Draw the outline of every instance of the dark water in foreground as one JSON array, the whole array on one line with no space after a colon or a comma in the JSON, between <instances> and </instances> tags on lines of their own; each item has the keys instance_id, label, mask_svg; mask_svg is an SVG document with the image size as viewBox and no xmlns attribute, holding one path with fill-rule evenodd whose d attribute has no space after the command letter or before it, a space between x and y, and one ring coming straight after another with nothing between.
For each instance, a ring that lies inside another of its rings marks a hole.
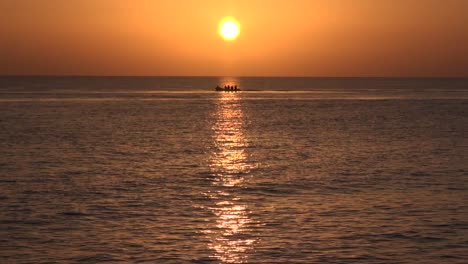
<instances>
[{"instance_id":1,"label":"dark water in foreground","mask_svg":"<svg viewBox=\"0 0 468 264\"><path fill-rule=\"evenodd\" d=\"M94 263L98 262L149 263L466 263L468 259L468 85L467 79L366 79L162 78L0 78L0 263ZM216 84L235 83L246 91L235 93L217 93L210 91Z\"/></svg>"}]
</instances>

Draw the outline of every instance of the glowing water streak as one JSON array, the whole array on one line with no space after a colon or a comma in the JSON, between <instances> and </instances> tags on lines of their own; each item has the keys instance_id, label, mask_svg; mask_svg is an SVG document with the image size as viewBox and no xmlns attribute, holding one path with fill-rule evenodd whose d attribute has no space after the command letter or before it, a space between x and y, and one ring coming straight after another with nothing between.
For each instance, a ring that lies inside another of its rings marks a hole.
<instances>
[{"instance_id":1,"label":"glowing water streak","mask_svg":"<svg viewBox=\"0 0 468 264\"><path fill-rule=\"evenodd\" d=\"M245 150L248 144L244 134L244 126L245 118L242 110L241 97L238 93L220 93L217 104L217 108L214 114L215 122L212 128L214 135L214 141L215 149L212 154L211 165L211 170L214 176L212 183L216 191L210 193L209 197L214 201L215 205L211 209L216 216L216 226L211 227L207 232L210 238L210 248L215 251L214 257L224 263L240 263L247 262L248 252L252 250L256 241L249 232L249 227L253 222L250 217L250 212L247 206L236 193L246 180L251 167L247 156Z\"/></svg>"}]
</instances>

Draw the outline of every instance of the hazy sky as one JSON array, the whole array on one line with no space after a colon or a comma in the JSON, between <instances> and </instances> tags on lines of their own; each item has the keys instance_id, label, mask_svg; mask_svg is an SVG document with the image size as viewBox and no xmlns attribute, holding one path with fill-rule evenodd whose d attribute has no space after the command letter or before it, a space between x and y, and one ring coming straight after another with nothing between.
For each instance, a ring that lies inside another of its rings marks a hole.
<instances>
[{"instance_id":1,"label":"hazy sky","mask_svg":"<svg viewBox=\"0 0 468 264\"><path fill-rule=\"evenodd\" d=\"M468 0L250 0L242 1L204 0L0 0L0 74L105 75L180 75L279 76L468 76ZM239 38L232 42L225 42L217 33L218 22L226 16L234 16L242 26Z\"/></svg>"}]
</instances>

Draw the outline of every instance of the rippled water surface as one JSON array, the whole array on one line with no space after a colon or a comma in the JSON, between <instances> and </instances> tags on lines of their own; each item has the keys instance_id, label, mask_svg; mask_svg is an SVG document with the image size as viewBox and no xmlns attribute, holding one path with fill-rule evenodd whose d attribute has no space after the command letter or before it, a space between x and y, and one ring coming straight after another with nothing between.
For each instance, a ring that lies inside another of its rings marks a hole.
<instances>
[{"instance_id":1,"label":"rippled water surface","mask_svg":"<svg viewBox=\"0 0 468 264\"><path fill-rule=\"evenodd\" d=\"M94 263L107 261L121 263L465 263L468 259L468 85L467 79L392 79L220 78L3 78L0 83L0 263ZM210 90L217 84L239 84L243 91L235 93L217 93Z\"/></svg>"}]
</instances>

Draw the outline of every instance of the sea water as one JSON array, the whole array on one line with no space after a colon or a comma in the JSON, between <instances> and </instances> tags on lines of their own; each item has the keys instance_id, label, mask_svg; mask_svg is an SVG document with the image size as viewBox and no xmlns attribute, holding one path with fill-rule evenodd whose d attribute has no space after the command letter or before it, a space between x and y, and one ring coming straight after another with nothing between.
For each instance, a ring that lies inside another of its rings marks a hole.
<instances>
[{"instance_id":1,"label":"sea water","mask_svg":"<svg viewBox=\"0 0 468 264\"><path fill-rule=\"evenodd\" d=\"M468 252L468 79L311 78L117 77L0 77L0 263L94 263L107 261L113 263L467 263ZM242 92L214 92L215 85L237 85Z\"/></svg>"}]
</instances>

